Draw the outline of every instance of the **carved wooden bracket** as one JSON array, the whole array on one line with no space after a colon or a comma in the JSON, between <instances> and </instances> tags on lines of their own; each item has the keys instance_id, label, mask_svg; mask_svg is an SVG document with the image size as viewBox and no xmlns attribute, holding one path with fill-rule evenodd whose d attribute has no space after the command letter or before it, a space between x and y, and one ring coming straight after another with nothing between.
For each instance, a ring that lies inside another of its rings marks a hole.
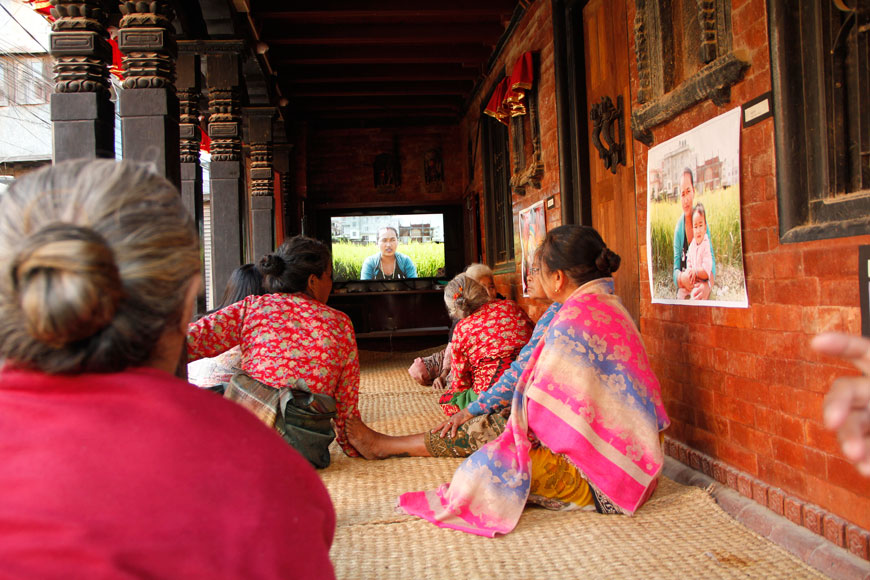
<instances>
[{"instance_id":1,"label":"carved wooden bracket","mask_svg":"<svg viewBox=\"0 0 870 580\"><path fill-rule=\"evenodd\" d=\"M618 94L616 107L609 96L602 96L600 102L593 105L590 112L590 118L593 122L592 142L599 153L599 158L603 160L605 168L615 175L618 164L625 165L625 131L623 117L623 97ZM614 122L617 128L618 140L614 135ZM604 144L600 141L603 136Z\"/></svg>"},{"instance_id":2,"label":"carved wooden bracket","mask_svg":"<svg viewBox=\"0 0 870 580\"><path fill-rule=\"evenodd\" d=\"M650 147L654 141L650 129L673 118L695 104L709 98L720 107L730 101L730 87L743 78L745 71L750 67L749 63L739 60L732 52L715 60L700 70L697 74L683 82L678 87L661 97L633 111L631 122L633 137Z\"/></svg>"},{"instance_id":3,"label":"carved wooden bracket","mask_svg":"<svg viewBox=\"0 0 870 580\"><path fill-rule=\"evenodd\" d=\"M637 101L641 106L633 110L631 122L633 137L649 146L653 144L652 128L671 119L697 103L709 98L717 105L722 106L730 101L730 87L742 79L750 64L737 58L731 49L731 0L701 0L684 2L685 18L697 18L701 34L695 39L689 41L690 46L683 46L684 51L697 51L699 64L703 65L698 72L674 87L675 68L673 63L674 43L680 41L677 33L681 28L672 23L671 2L663 0L635 0L636 12L634 27L638 80ZM687 8L694 3L696 12L693 17Z\"/></svg>"}]
</instances>

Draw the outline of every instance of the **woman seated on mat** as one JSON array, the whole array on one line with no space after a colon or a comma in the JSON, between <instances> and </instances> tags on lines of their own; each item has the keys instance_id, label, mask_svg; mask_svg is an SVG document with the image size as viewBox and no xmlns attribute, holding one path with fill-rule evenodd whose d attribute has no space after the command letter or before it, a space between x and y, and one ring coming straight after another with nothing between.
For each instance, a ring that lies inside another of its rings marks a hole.
<instances>
[{"instance_id":1,"label":"woman seated on mat","mask_svg":"<svg viewBox=\"0 0 870 580\"><path fill-rule=\"evenodd\" d=\"M325 305L332 287L332 268L329 250L322 242L302 236L297 236L285 241L275 252L262 257L258 266L264 277L264 287L269 294L247 297L191 324L188 337L188 353L191 360L218 355L236 346L241 346L241 369L254 379L276 389L294 386L300 378L312 392L327 394L335 399L337 410L335 421L336 438L347 456L359 456L345 436L345 423L349 417L358 417L359 365L357 347L350 319L344 314Z\"/></svg>"},{"instance_id":2,"label":"woman seated on mat","mask_svg":"<svg viewBox=\"0 0 870 580\"><path fill-rule=\"evenodd\" d=\"M188 364L187 369L189 382L201 388L208 388L222 393L223 387L240 368L241 348L237 346L214 358L205 358ZM248 296L258 296L264 294L263 283L263 276L254 264L246 264L233 271L227 284L220 304L215 310L219 310L243 299Z\"/></svg>"},{"instance_id":3,"label":"woman seated on mat","mask_svg":"<svg viewBox=\"0 0 870 580\"><path fill-rule=\"evenodd\" d=\"M543 241L541 283L548 297L563 304L536 348L515 390L510 418L502 434L465 460L449 483L436 491L407 493L400 497L399 506L409 514L417 515L438 525L486 536L510 532L517 523L528 500L553 509L595 509L603 513L633 513L652 495L664 461L659 433L670 423L661 401L659 384L650 367L640 335L620 300L613 293L612 273L619 267L620 257L608 249L597 232L588 226L567 225L553 229Z\"/></svg>"},{"instance_id":4,"label":"woman seated on mat","mask_svg":"<svg viewBox=\"0 0 870 580\"><path fill-rule=\"evenodd\" d=\"M194 577L285 578L289 570L301 577L334 578L329 556L336 516L324 485L309 464L246 411L175 377L200 280L200 252L195 225L173 185L138 164L102 160L58 163L21 177L0 198L0 335L0 424L3 458L0 464L0 559L6 574L21 578Z\"/></svg>"},{"instance_id":5,"label":"woman seated on mat","mask_svg":"<svg viewBox=\"0 0 870 580\"><path fill-rule=\"evenodd\" d=\"M446 414L452 415L476 399L478 394L486 390L496 382L517 356L532 334L533 324L527 315L515 302L508 300L491 301L484 287L466 274L460 274L448 283L444 291L445 304L451 317L458 320L451 341L451 370L453 377L451 384L440 396L439 403Z\"/></svg>"},{"instance_id":6,"label":"woman seated on mat","mask_svg":"<svg viewBox=\"0 0 870 580\"><path fill-rule=\"evenodd\" d=\"M432 385L436 388L443 389L449 387L452 380L451 366L452 356L452 350L449 344L446 348L427 357L417 357L408 370L410 376L421 385ZM473 263L465 268L465 274L482 285L486 290L490 300L503 300L504 296L498 293L495 286L493 272L486 264ZM452 340L452 335L456 320L453 318L448 340Z\"/></svg>"},{"instance_id":7,"label":"woman seated on mat","mask_svg":"<svg viewBox=\"0 0 870 580\"><path fill-rule=\"evenodd\" d=\"M391 436L378 433L359 423L348 426L348 434L357 449L368 459L381 459L392 456L467 457L485 443L494 439L503 431L515 387L532 353L561 305L553 301L536 324L531 338L511 365L491 387L479 395L477 399L430 431L406 436ZM529 273L528 282L530 297L537 300L549 301L538 280L540 269L540 252L536 252L534 264Z\"/></svg>"}]
</instances>

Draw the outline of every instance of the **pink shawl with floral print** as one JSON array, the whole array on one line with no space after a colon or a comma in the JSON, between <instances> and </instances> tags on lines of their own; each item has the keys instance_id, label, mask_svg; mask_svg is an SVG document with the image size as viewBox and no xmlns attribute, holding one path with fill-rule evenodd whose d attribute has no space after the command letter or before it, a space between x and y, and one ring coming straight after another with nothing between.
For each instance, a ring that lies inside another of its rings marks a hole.
<instances>
[{"instance_id":1,"label":"pink shawl with floral print","mask_svg":"<svg viewBox=\"0 0 870 580\"><path fill-rule=\"evenodd\" d=\"M664 459L658 433L670 424L661 400L659 384L649 365L640 335L620 300L614 295L612 278L594 280L577 289L568 299L554 319L520 379L513 399L511 416L504 433L464 461L450 482L433 491L405 493L399 499L399 508L441 526L487 536L509 533L517 524L528 498L531 469L529 454L531 433L553 452L564 454L590 483L597 496L615 505L621 512L634 513L654 490Z\"/></svg>"}]
</instances>

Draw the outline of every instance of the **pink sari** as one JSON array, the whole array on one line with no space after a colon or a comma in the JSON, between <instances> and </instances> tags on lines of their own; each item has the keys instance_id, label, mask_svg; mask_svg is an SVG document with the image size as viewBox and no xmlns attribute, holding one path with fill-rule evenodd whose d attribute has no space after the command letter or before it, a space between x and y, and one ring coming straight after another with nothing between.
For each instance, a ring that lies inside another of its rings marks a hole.
<instances>
[{"instance_id":1,"label":"pink sari","mask_svg":"<svg viewBox=\"0 0 870 580\"><path fill-rule=\"evenodd\" d=\"M517 385L512 404L511 416L504 433L464 461L449 484L444 484L436 491L404 493L399 499L399 508L441 526L489 537L510 532L517 524L528 499L531 471L530 438L532 434L552 452L563 454L578 468L593 489L599 511L633 514L654 491L664 460L658 433L670 424L661 400L659 383L650 368L640 334L614 291L611 277L588 282L573 293L559 311L535 351Z\"/></svg>"}]
</instances>

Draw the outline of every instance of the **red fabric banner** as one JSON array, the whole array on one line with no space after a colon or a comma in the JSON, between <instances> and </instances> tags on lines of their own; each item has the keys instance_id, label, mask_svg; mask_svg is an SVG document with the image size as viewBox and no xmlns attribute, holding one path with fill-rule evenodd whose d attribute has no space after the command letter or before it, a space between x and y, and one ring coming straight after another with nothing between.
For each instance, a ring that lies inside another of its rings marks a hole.
<instances>
[{"instance_id":1,"label":"red fabric banner","mask_svg":"<svg viewBox=\"0 0 870 580\"><path fill-rule=\"evenodd\" d=\"M50 13L51 7L51 3L47 0L26 0L28 4L30 4L34 10L40 13L49 18L50 22L54 20Z\"/></svg>"},{"instance_id":2,"label":"red fabric banner","mask_svg":"<svg viewBox=\"0 0 870 580\"><path fill-rule=\"evenodd\" d=\"M493 92L491 98L484 111L484 113L491 116L506 125L508 124L509 113L504 106L505 102L505 98L508 88L509 79L505 77L497 86Z\"/></svg>"},{"instance_id":3,"label":"red fabric banner","mask_svg":"<svg viewBox=\"0 0 870 580\"><path fill-rule=\"evenodd\" d=\"M516 62L509 77L505 77L499 84L493 92L490 100L485 109L484 113L493 117L507 126L510 117L526 114L525 93L532 88L534 76L533 56L532 52L525 52Z\"/></svg>"}]
</instances>

